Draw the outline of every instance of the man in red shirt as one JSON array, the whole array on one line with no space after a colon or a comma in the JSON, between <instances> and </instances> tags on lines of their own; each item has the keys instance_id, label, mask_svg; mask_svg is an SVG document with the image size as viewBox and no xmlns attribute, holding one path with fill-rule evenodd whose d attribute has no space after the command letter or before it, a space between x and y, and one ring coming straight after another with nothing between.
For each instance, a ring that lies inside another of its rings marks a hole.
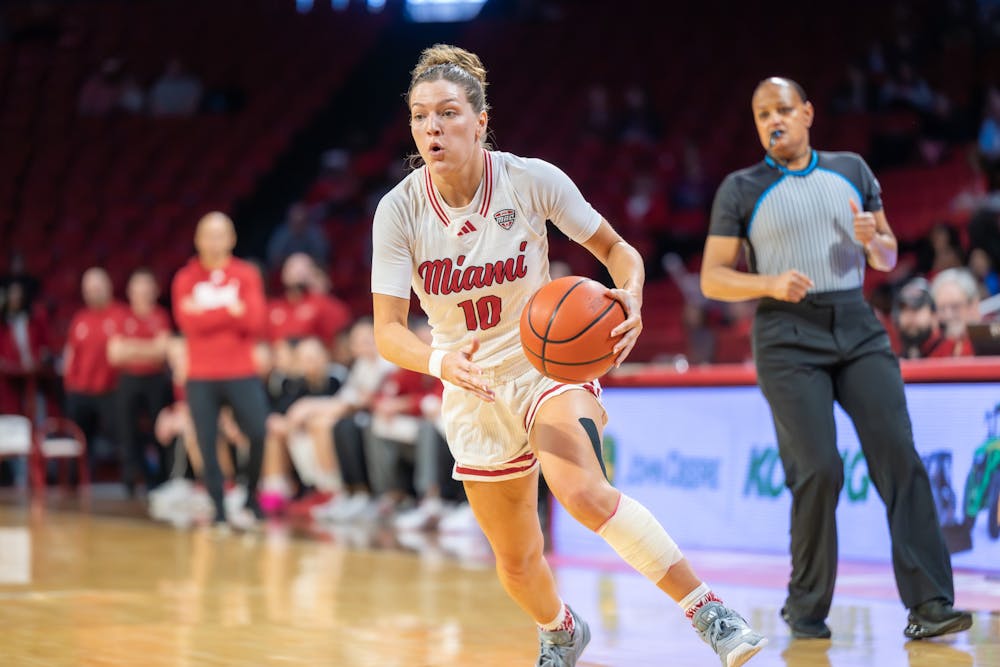
<instances>
[{"instance_id":1,"label":"man in red shirt","mask_svg":"<svg viewBox=\"0 0 1000 667\"><path fill-rule=\"evenodd\" d=\"M108 341L119 332L122 306L113 301L112 282L104 269L95 267L87 270L82 277L82 294L85 307L76 313L70 323L64 354L64 385L66 393L66 415L83 430L87 440L88 459L92 469L97 458L96 436L100 433L113 433L114 391L118 377L107 356Z\"/></svg>"},{"instance_id":2,"label":"man in red shirt","mask_svg":"<svg viewBox=\"0 0 1000 667\"><path fill-rule=\"evenodd\" d=\"M172 391L166 367L166 356L171 328L168 314L165 309L158 305L159 287L151 271L141 268L133 271L127 286L128 307L122 309L119 331L108 342L108 359L119 372L117 395L118 408L117 412L120 443L123 448L123 480L130 496L134 494L140 471L145 474L147 491L158 481L145 464L144 447L146 443L139 431L139 415L145 410L152 421L163 408L170 404ZM165 474L164 462L161 458L160 482ZM166 451L157 447L160 452Z\"/></svg>"},{"instance_id":3,"label":"man in red shirt","mask_svg":"<svg viewBox=\"0 0 1000 667\"><path fill-rule=\"evenodd\" d=\"M188 375L186 393L203 459L205 485L215 505L217 524L226 522L223 482L215 447L220 411L224 403L231 406L238 425L250 442L250 454L246 472L247 499L244 510L231 518L237 527L244 527L263 515L255 497L261 469L268 407L264 388L258 376L254 358L255 342L265 334L265 297L260 273L254 265L233 257L236 235L232 220L224 214L213 211L198 222L195 238L196 255L175 275L172 287L173 316L188 343Z\"/></svg>"},{"instance_id":4,"label":"man in red shirt","mask_svg":"<svg viewBox=\"0 0 1000 667\"><path fill-rule=\"evenodd\" d=\"M285 260L282 269L283 296L271 300L268 305L268 317L269 337L272 342L285 341L295 341L311 337L319 338L329 350L338 333L347 327L351 320L350 309L338 299L323 293L315 283L317 268L311 257L304 253L294 253Z\"/></svg>"}]
</instances>

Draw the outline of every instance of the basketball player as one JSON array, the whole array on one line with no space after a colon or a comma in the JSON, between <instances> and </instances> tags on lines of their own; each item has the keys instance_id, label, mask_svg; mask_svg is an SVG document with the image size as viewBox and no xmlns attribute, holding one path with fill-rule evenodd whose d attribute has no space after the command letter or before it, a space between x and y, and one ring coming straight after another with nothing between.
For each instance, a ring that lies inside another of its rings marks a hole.
<instances>
[{"instance_id":1,"label":"basketball player","mask_svg":"<svg viewBox=\"0 0 1000 667\"><path fill-rule=\"evenodd\" d=\"M767 643L739 615L725 607L698 577L668 534L645 507L609 486L597 456L606 419L597 381L575 386L554 381L536 373L521 351L518 332L520 312L535 291L550 280L545 227L547 218L606 265L618 288L611 292L629 315L614 331L616 363L624 361L641 331L640 311L644 276L642 259L588 203L564 173L546 162L488 150L485 142L488 124L485 71L478 56L453 46L437 45L424 51L414 71L407 97L412 136L423 163L381 200L374 218L372 285L377 344L382 355L397 365L444 379L443 414L447 439L455 458L454 477L463 481L476 518L493 547L499 577L508 594L538 624L540 645L537 666L568 667L575 665L591 636L587 624L562 602L543 554L543 536L536 512L539 467L553 493L576 519L599 534L632 566L678 602L704 640L710 644L726 667L743 664ZM406 327L411 286L434 329L431 346Z\"/></svg>"},{"instance_id":2,"label":"basketball player","mask_svg":"<svg viewBox=\"0 0 1000 667\"><path fill-rule=\"evenodd\" d=\"M867 164L856 154L814 151L809 142L814 110L800 84L775 76L758 83L750 103L765 156L760 163L727 176L716 195L701 272L701 286L707 297L727 301L761 298L753 325L753 349L759 384L773 414L779 449L792 499L791 538L792 574L782 615L795 638L830 638L826 619L833 597L837 558L836 508L845 472L836 441L833 404L839 402L854 423L875 486L886 506L892 542L892 558L899 593L910 612L904 635L917 640L970 628L971 614L953 609L954 592L951 564L936 513L927 473L914 445L900 370L884 329L862 296L865 265L887 272L896 265L897 243L883 210L880 187ZM742 243L746 243L752 272L735 271Z\"/></svg>"}]
</instances>

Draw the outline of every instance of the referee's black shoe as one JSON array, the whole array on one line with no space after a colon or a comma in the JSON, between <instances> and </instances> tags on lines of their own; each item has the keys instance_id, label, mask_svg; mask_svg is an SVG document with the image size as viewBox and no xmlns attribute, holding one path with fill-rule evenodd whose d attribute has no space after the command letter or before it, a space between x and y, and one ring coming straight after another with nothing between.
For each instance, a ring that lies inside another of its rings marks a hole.
<instances>
[{"instance_id":1,"label":"referee's black shoe","mask_svg":"<svg viewBox=\"0 0 1000 667\"><path fill-rule=\"evenodd\" d=\"M904 635L911 639L923 639L968 630L972 624L972 616L970 612L954 609L951 603L941 598L936 598L920 604L910 610L908 624L904 630Z\"/></svg>"},{"instance_id":2,"label":"referee's black shoe","mask_svg":"<svg viewBox=\"0 0 1000 667\"><path fill-rule=\"evenodd\" d=\"M782 618L790 628L793 639L830 639L832 635L831 631L826 622L822 620L816 621L809 621L793 618L786 608L782 608L780 612Z\"/></svg>"}]
</instances>

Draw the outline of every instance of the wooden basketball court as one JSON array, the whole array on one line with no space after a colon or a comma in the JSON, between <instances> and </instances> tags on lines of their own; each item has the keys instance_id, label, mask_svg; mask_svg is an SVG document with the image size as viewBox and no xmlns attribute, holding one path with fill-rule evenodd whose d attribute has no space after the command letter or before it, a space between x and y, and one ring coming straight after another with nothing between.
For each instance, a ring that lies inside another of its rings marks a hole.
<instances>
[{"instance_id":1,"label":"wooden basketball court","mask_svg":"<svg viewBox=\"0 0 1000 667\"><path fill-rule=\"evenodd\" d=\"M0 666L245 666L432 667L458 665L527 667L535 663L534 629L502 592L480 537L397 536L387 530L342 529L308 534L274 524L261 534L221 536L205 529L176 530L137 516L117 516L19 503L0 505ZM1000 666L1000 581L975 573L957 573L958 604L977 610L973 630L946 640L907 642L902 635L906 614L897 600L889 568L844 564L831 621L834 640L792 641L778 616L788 564L783 558L694 552L687 554L705 578L772 641L749 665L797 667L953 667ZM677 667L718 665L717 659L692 631L675 605L640 577L620 568L563 559L554 563L564 596L590 624L595 636L580 667Z\"/></svg>"}]
</instances>

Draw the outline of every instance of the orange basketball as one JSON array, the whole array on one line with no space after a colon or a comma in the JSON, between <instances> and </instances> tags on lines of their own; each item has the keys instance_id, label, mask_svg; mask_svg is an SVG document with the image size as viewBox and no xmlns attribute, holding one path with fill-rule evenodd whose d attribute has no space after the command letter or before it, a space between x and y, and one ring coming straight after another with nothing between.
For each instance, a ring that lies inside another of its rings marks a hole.
<instances>
[{"instance_id":1,"label":"orange basketball","mask_svg":"<svg viewBox=\"0 0 1000 667\"><path fill-rule=\"evenodd\" d=\"M599 282L581 276L567 276L553 281L539 289L523 310L520 322L520 335L524 353L539 372L555 380L572 383L583 383L599 377L607 372L614 363L615 355L611 352L618 339L610 337L610 331L626 319L622 304L611 297L608 289Z\"/></svg>"}]
</instances>

